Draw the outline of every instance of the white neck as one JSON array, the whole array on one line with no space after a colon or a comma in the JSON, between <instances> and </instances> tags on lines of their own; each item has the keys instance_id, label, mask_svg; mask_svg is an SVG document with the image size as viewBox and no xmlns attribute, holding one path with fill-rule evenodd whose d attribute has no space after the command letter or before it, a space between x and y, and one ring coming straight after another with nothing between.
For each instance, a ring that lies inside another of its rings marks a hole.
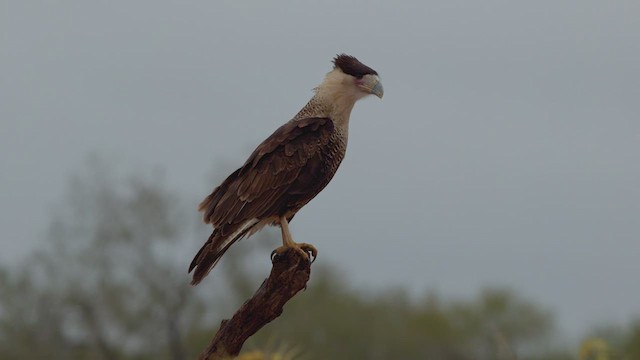
<instances>
[{"instance_id":1,"label":"white neck","mask_svg":"<svg viewBox=\"0 0 640 360\"><path fill-rule=\"evenodd\" d=\"M335 126L345 133L348 131L349 118L355 102L366 95L355 86L354 78L345 74L338 69L334 69L326 75L325 79L318 87L314 89L316 93L303 109L295 116L294 120L309 117L326 117L331 118L334 122Z\"/></svg>"}]
</instances>

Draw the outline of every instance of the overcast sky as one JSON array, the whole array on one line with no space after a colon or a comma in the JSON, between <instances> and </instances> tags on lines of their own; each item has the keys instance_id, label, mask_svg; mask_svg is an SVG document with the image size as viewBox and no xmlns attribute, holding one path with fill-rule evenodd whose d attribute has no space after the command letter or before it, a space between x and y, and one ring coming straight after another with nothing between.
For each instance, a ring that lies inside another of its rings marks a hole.
<instances>
[{"instance_id":1,"label":"overcast sky","mask_svg":"<svg viewBox=\"0 0 640 360\"><path fill-rule=\"evenodd\" d=\"M337 265L352 282L368 289L402 285L419 294L432 289L449 296L470 296L486 285L511 286L534 301L552 308L566 333L577 335L588 326L607 321L624 322L640 312L640 1L437 1L304 1L272 2L250 1L5 1L0 1L0 226L2 230L0 262L18 261L42 241L51 213L64 197L69 177L83 168L88 153L98 153L127 170L163 168L167 184L195 203L212 189L211 176L221 178L241 164L259 142L298 111L331 67L330 59L341 51L354 55L380 73L385 89L384 101L369 97L357 104L352 114L348 154L333 182L291 223L295 240L314 243L320 251L319 262ZM201 240L189 240L195 254Z\"/></svg>"}]
</instances>

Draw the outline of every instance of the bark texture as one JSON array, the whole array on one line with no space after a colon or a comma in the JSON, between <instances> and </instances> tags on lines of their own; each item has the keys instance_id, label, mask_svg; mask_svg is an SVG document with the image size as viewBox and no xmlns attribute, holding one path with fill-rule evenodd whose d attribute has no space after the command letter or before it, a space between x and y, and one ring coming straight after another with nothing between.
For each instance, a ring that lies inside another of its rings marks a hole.
<instances>
[{"instance_id":1,"label":"bark texture","mask_svg":"<svg viewBox=\"0 0 640 360\"><path fill-rule=\"evenodd\" d=\"M210 343L197 359L201 360L229 359L238 355L245 341L267 324L282 314L283 306L301 290L305 289L310 276L310 261L308 256L300 250L289 249L284 253L273 258L273 266L270 274L253 296L240 307L231 319L223 320L219 329Z\"/></svg>"}]
</instances>

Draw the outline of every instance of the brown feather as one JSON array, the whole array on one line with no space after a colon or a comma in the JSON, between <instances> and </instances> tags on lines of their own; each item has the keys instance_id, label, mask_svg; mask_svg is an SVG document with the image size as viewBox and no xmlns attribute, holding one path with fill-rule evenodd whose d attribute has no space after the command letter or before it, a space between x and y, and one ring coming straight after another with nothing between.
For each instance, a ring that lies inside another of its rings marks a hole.
<instances>
[{"instance_id":1,"label":"brown feather","mask_svg":"<svg viewBox=\"0 0 640 360\"><path fill-rule=\"evenodd\" d=\"M264 226L278 223L283 216L290 221L300 209L318 194L330 182L345 154L350 112L355 102L367 94L356 79L368 75L377 75L376 71L361 63L354 57L342 54L334 58L334 68L316 89L316 95L288 122L275 131L255 149L243 165L230 175L200 203L199 210L203 212L204 221L213 225L214 231L190 264L189 270L194 272L192 284L196 284L204 278L233 243L256 232Z\"/></svg>"},{"instance_id":2,"label":"brown feather","mask_svg":"<svg viewBox=\"0 0 640 360\"><path fill-rule=\"evenodd\" d=\"M199 282L217 262L232 243L251 231L251 227L245 229L227 244L227 238L241 229L247 221L258 221L285 216L291 217L326 186L337 169L342 157L334 157L330 154L337 152L344 154L346 144L336 132L332 120L325 118L306 118L289 122L283 125L257 147L242 167L238 169L200 203L199 210L204 212L205 221L214 225L215 229L210 238L200 250L192 262L189 271L195 270L193 283Z\"/></svg>"},{"instance_id":3,"label":"brown feather","mask_svg":"<svg viewBox=\"0 0 640 360\"><path fill-rule=\"evenodd\" d=\"M223 234L226 232L232 233L241 228L238 224L237 226L227 226L222 228L223 231L214 230L207 241L198 252L192 261L189 267L189 273L195 269L191 283L193 285L197 285L210 271L218 262L224 254L230 247L234 243L239 240L252 230L253 226L246 228L229 241L224 241L228 238ZM233 231L225 228L233 227Z\"/></svg>"},{"instance_id":4,"label":"brown feather","mask_svg":"<svg viewBox=\"0 0 640 360\"><path fill-rule=\"evenodd\" d=\"M378 75L376 71L358 61L355 57L344 54L340 54L334 59L334 63L335 67L339 68L345 73L353 76L359 78L367 74Z\"/></svg>"}]
</instances>

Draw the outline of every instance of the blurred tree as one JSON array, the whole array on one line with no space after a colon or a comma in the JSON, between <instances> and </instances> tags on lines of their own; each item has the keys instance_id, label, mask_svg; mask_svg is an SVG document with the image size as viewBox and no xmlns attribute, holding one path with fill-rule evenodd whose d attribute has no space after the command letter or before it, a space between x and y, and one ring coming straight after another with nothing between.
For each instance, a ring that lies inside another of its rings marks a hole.
<instances>
[{"instance_id":1,"label":"blurred tree","mask_svg":"<svg viewBox=\"0 0 640 360\"><path fill-rule=\"evenodd\" d=\"M254 348L262 348L276 342L304 349L304 355L311 359L467 359L567 359L566 355L538 349L537 344L551 335L552 327L551 314L506 290L487 290L471 301L443 301L434 295L429 295L417 302L410 299L404 290L390 291L384 295L365 297L347 288L337 276L326 270L315 267L308 290L290 302L285 308L284 314L250 341Z\"/></svg>"},{"instance_id":2,"label":"blurred tree","mask_svg":"<svg viewBox=\"0 0 640 360\"><path fill-rule=\"evenodd\" d=\"M628 333L624 341L623 351L628 359L640 359L640 319L635 319L631 324L629 328Z\"/></svg>"},{"instance_id":3,"label":"blurred tree","mask_svg":"<svg viewBox=\"0 0 640 360\"><path fill-rule=\"evenodd\" d=\"M179 360L194 357L185 346L185 338L201 324L205 314L204 302L189 287L184 259L174 256L184 244L180 242L186 231L184 218L179 214L175 196L154 181L137 178L122 182L114 178L113 173L105 164L93 167L86 176L73 179L67 202L57 208L48 235L46 245L27 260L16 275L3 274L2 293L2 314L0 321L2 349L11 353L11 358L50 358L54 355L66 359L118 359L137 354L139 359L162 354L164 358Z\"/></svg>"},{"instance_id":4,"label":"blurred tree","mask_svg":"<svg viewBox=\"0 0 640 360\"><path fill-rule=\"evenodd\" d=\"M636 318L631 320L629 324L625 326L617 325L610 325L600 326L590 331L590 335L582 342L580 356L590 359L594 358L599 359L597 356L613 360L633 360L640 359L640 318Z\"/></svg>"},{"instance_id":5,"label":"blurred tree","mask_svg":"<svg viewBox=\"0 0 640 360\"><path fill-rule=\"evenodd\" d=\"M230 294L224 299L212 297L211 287L190 288L186 268L194 250L184 242L189 238L204 239L206 234L191 234L189 228L193 219L181 213L178 198L153 176L123 180L116 178L111 168L96 160L87 173L73 179L66 201L57 206L43 247L11 271L0 269L0 359L67 359L74 360L117 359L129 360L164 359L178 360L194 358L212 338L222 317L228 317L259 285L266 273L254 274L244 251L229 251L220 269L229 280L216 284L217 293ZM548 351L541 343L552 334L552 315L509 290L489 289L470 300L444 300L433 294L417 299L411 298L403 289L390 290L380 294L365 294L349 287L341 276L315 264L308 289L286 305L283 315L252 338L245 348L262 351L244 353L245 358L268 358L305 359L451 359L517 359L564 360L571 358L561 351ZM634 359L639 358L640 323L636 323L618 344ZM247 248L277 245L278 241L252 239ZM233 302L233 306L222 306L222 299ZM268 251L262 253L267 263Z\"/></svg>"},{"instance_id":6,"label":"blurred tree","mask_svg":"<svg viewBox=\"0 0 640 360\"><path fill-rule=\"evenodd\" d=\"M589 338L582 342L580 347L579 360L611 360L610 351L608 343L604 339L598 338Z\"/></svg>"},{"instance_id":7,"label":"blurred tree","mask_svg":"<svg viewBox=\"0 0 640 360\"><path fill-rule=\"evenodd\" d=\"M479 298L471 302L453 303L449 312L457 327L468 341L470 346L480 358L515 359L517 353L526 353L539 347L540 342L546 339L552 329L552 318L550 313L540 309L534 304L519 297L511 291L495 289L487 289L480 294Z\"/></svg>"}]
</instances>

